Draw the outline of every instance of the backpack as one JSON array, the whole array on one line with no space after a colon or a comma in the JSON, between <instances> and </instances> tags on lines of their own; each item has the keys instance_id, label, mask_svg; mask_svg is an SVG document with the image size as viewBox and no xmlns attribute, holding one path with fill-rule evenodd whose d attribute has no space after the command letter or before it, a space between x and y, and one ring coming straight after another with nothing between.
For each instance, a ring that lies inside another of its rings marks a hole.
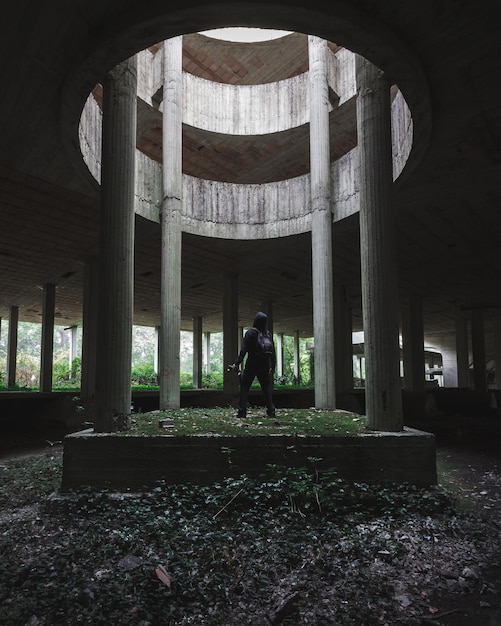
<instances>
[{"instance_id":1,"label":"backpack","mask_svg":"<svg viewBox=\"0 0 501 626\"><path fill-rule=\"evenodd\" d=\"M264 332L254 327L257 333L255 351L255 355L261 357L271 357L273 353L274 348L273 341L270 331L266 330Z\"/></svg>"}]
</instances>

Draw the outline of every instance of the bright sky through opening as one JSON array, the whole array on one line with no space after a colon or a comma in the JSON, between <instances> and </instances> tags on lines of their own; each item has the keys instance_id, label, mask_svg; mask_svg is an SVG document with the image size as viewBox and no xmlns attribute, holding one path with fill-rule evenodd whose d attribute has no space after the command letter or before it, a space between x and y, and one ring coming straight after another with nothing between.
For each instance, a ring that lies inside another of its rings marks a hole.
<instances>
[{"instance_id":1,"label":"bright sky through opening","mask_svg":"<svg viewBox=\"0 0 501 626\"><path fill-rule=\"evenodd\" d=\"M225 28L203 31L201 34L218 39L236 42L252 42L265 41L279 38L289 34L289 31L274 30L270 29L252 28L237 27L233 28Z\"/></svg>"}]
</instances>

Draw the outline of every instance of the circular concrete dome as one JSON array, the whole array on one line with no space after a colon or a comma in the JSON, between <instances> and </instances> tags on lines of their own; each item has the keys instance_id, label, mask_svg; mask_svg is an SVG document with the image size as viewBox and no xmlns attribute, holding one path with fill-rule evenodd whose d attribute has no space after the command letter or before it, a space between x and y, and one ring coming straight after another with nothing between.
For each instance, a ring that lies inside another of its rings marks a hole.
<instances>
[{"instance_id":1,"label":"circular concrete dome","mask_svg":"<svg viewBox=\"0 0 501 626\"><path fill-rule=\"evenodd\" d=\"M247 26L286 30L292 33L276 40L270 40L251 45L266 46L292 39L296 36L306 38L301 32L310 32L365 56L386 72L390 81L399 87L412 113L414 139L403 173L404 177L422 157L428 145L431 126L430 104L427 86L419 66L396 36L369 16L340 1L334 1L323 12L306 11L293 5L277 7L253 3L244 4L208 5L202 14L189 7L177 12L174 5L167 15L154 3L145 3L126 14L107 32L102 32L93 49L86 54L66 82L62 99L62 135L71 159L89 180L88 174L83 167L77 130L82 110L89 93L109 69L129 56L174 35L183 34L190 43L197 39L220 43L249 50L250 45L236 42L222 42L198 33L202 31L223 26L228 23ZM308 170L305 161L300 167L290 167L286 175L289 179ZM265 176L251 178L247 173L245 180L248 185L267 181ZM297 75L306 70L293 62L288 68ZM196 151L200 144L196 131L191 131ZM221 179L227 182L239 182L239 175L230 178L226 175ZM253 83L247 77L247 84L263 83L262 76ZM195 176L205 177L202 172L190 171ZM284 174L270 178L283 181ZM273 139L281 140L279 132ZM275 71L274 82L278 78ZM200 164L202 159L195 159Z\"/></svg>"},{"instance_id":2,"label":"circular concrete dome","mask_svg":"<svg viewBox=\"0 0 501 626\"><path fill-rule=\"evenodd\" d=\"M309 175L310 131L309 123L310 97L308 37L300 33L292 33L270 40L258 42L228 42L196 33L182 36L183 124L182 160L183 180L183 231L207 236L235 239L282 237L310 231L311 224L311 200ZM327 43L327 79L329 87L329 134L331 167L333 220L338 221L358 212L358 179L355 54L332 43ZM162 78L162 42L138 54L138 106L136 211L151 220L159 221L158 207L161 203L163 149ZM81 149L86 163L97 181L100 177L100 91L97 87L86 103L80 126ZM412 147L412 122L407 104L396 87L392 90L393 162L394 180L401 174Z\"/></svg>"}]
</instances>

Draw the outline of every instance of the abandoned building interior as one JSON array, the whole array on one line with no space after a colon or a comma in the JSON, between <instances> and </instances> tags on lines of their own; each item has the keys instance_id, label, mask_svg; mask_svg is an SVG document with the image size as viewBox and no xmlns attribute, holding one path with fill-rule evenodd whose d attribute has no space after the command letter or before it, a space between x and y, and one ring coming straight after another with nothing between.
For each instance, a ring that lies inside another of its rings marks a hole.
<instances>
[{"instance_id":1,"label":"abandoned building interior","mask_svg":"<svg viewBox=\"0 0 501 626\"><path fill-rule=\"evenodd\" d=\"M7 6L1 56L0 139L0 319L10 321L5 381L15 383L15 328L20 320L42 323L41 392L50 392L53 325L84 326L82 396L94 402L97 424L106 432L114 415L127 413L130 402L130 327L134 324L160 328L160 407L179 407L179 331L192 330L198 346L203 333L224 332L224 360L233 363L241 331L260 309L267 313L276 336L313 337L315 348L315 407L334 408L353 389L352 332L363 331L367 370L365 406L370 423L378 430L399 431L403 427L402 388L414 396L424 412L426 353L437 353L442 388L474 391L491 408L496 402L496 364L501 358L501 296L499 292L499 235L501 228L499 177L501 134L498 91L501 62L495 0L479 3L456 1L330 3L291 1L281 5L233 2L221 5L171 2L167 9L158 2L89 2L66 5L48 2L42 12L24 0ZM248 28L246 40L214 30L226 27ZM236 378L224 378L228 398L235 392Z\"/></svg>"},{"instance_id":2,"label":"abandoned building interior","mask_svg":"<svg viewBox=\"0 0 501 626\"><path fill-rule=\"evenodd\" d=\"M46 0L2 2L0 60L0 624L10 626L199 624L205 626L433 624L445 626L501 624L501 365L501 113L500 0ZM244 412L233 365L256 313L264 311L277 348L272 411L256 382ZM153 386L131 387L132 336L138 326L155 337ZM19 384L22 354L18 343L27 322L40 325L39 375L29 390ZM70 355L82 358L74 387L58 388L56 349L62 330L71 338ZM204 386L204 359L211 341L222 352L217 389ZM183 386L180 337L193 337L193 389ZM300 383L299 348L308 342L311 381ZM280 384L285 343L294 384Z\"/></svg>"}]
</instances>

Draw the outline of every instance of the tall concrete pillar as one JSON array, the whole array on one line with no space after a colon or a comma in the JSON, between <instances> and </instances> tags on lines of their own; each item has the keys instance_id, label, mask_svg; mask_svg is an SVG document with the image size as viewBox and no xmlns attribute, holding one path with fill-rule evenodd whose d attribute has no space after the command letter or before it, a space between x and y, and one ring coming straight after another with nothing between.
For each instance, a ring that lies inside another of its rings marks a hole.
<instances>
[{"instance_id":1,"label":"tall concrete pillar","mask_svg":"<svg viewBox=\"0 0 501 626\"><path fill-rule=\"evenodd\" d=\"M334 349L333 275L332 270L332 220L330 182L329 106L327 75L327 41L311 35L308 37L309 51L310 103L310 145L312 236L312 270L313 316L315 372L315 407L323 409L336 408Z\"/></svg>"},{"instance_id":2,"label":"tall concrete pillar","mask_svg":"<svg viewBox=\"0 0 501 626\"><path fill-rule=\"evenodd\" d=\"M486 360L485 339L484 326L483 311L478 309L473 309L471 317L471 327L472 349L473 362L474 384L474 390L481 392L487 391L487 379Z\"/></svg>"},{"instance_id":3,"label":"tall concrete pillar","mask_svg":"<svg viewBox=\"0 0 501 626\"><path fill-rule=\"evenodd\" d=\"M73 364L78 355L78 328L75 324L67 329L70 331L69 342L69 367L70 377L72 378L74 377Z\"/></svg>"},{"instance_id":4,"label":"tall concrete pillar","mask_svg":"<svg viewBox=\"0 0 501 626\"><path fill-rule=\"evenodd\" d=\"M403 300L401 312L402 322L402 338L403 344L402 348L403 358L403 386L406 391L407 405L407 413L420 417L425 414L426 404L425 373L424 330L422 300L419 295L411 295Z\"/></svg>"},{"instance_id":5,"label":"tall concrete pillar","mask_svg":"<svg viewBox=\"0 0 501 626\"><path fill-rule=\"evenodd\" d=\"M467 320L462 312L458 312L455 319L456 341L457 375L457 383L459 388L470 388L469 357L468 330Z\"/></svg>"},{"instance_id":6,"label":"tall concrete pillar","mask_svg":"<svg viewBox=\"0 0 501 626\"><path fill-rule=\"evenodd\" d=\"M84 407L92 413L92 408L95 402L96 384L97 347L99 292L99 261L97 256L94 255L86 259L84 271L83 315L82 334L82 360L81 383L81 392L80 399Z\"/></svg>"},{"instance_id":7,"label":"tall concrete pillar","mask_svg":"<svg viewBox=\"0 0 501 626\"><path fill-rule=\"evenodd\" d=\"M226 371L228 365L235 362L239 351L238 299L238 276L235 274L227 274L224 278L223 326L223 392L226 400L229 404L239 392L239 383L238 378L235 373ZM251 319L249 325L253 324Z\"/></svg>"},{"instance_id":8,"label":"tall concrete pillar","mask_svg":"<svg viewBox=\"0 0 501 626\"><path fill-rule=\"evenodd\" d=\"M48 392L52 391L53 375L53 352L54 330L55 300L55 284L45 284L43 290L42 326L41 347L40 387L40 392Z\"/></svg>"},{"instance_id":9,"label":"tall concrete pillar","mask_svg":"<svg viewBox=\"0 0 501 626\"><path fill-rule=\"evenodd\" d=\"M154 373L158 379L159 367L159 360L160 338L160 327L156 326L154 330L154 346L153 363L153 367Z\"/></svg>"},{"instance_id":10,"label":"tall concrete pillar","mask_svg":"<svg viewBox=\"0 0 501 626\"><path fill-rule=\"evenodd\" d=\"M366 413L369 428L385 431L401 431L403 427L402 404L399 364L399 326L396 261L396 241L393 208L393 193L390 100L390 85L381 71L358 54L356 58L358 148L360 167L360 237L363 321L364 328L366 367Z\"/></svg>"},{"instance_id":11,"label":"tall concrete pillar","mask_svg":"<svg viewBox=\"0 0 501 626\"><path fill-rule=\"evenodd\" d=\"M458 388L458 366L456 344L456 334L451 333L443 337L439 347L442 359L443 386L447 388Z\"/></svg>"},{"instance_id":12,"label":"tall concrete pillar","mask_svg":"<svg viewBox=\"0 0 501 626\"><path fill-rule=\"evenodd\" d=\"M103 85L103 128L101 184L101 217L99 247L99 315L96 372L96 398L94 428L97 432L111 432L128 428L130 424L131 402L131 374L133 307L134 217L135 163L137 112L137 60L133 57L116 66L107 76Z\"/></svg>"},{"instance_id":13,"label":"tall concrete pillar","mask_svg":"<svg viewBox=\"0 0 501 626\"><path fill-rule=\"evenodd\" d=\"M182 187L182 35L164 41L163 52L164 71L163 76L163 199L161 213L161 332L159 384L160 388L160 409L180 408L180 341L181 319L181 263L182 241L181 221Z\"/></svg>"},{"instance_id":14,"label":"tall concrete pillar","mask_svg":"<svg viewBox=\"0 0 501 626\"><path fill-rule=\"evenodd\" d=\"M468 322L463 312L458 309L455 316L455 327L454 332L446 335L442 339L440 345L440 351L442 355L443 379L443 383L444 387L455 388L470 388L471 384L469 370L469 345Z\"/></svg>"},{"instance_id":15,"label":"tall concrete pillar","mask_svg":"<svg viewBox=\"0 0 501 626\"><path fill-rule=\"evenodd\" d=\"M402 325L403 347L404 375L404 388L418 394L424 394L425 388L425 369L424 346L424 327L423 320L422 299L416 295L412 295L404 300L402 308Z\"/></svg>"},{"instance_id":16,"label":"tall concrete pillar","mask_svg":"<svg viewBox=\"0 0 501 626\"><path fill-rule=\"evenodd\" d=\"M278 333L276 337L276 351L277 357L276 376L279 378L284 375L284 333Z\"/></svg>"},{"instance_id":17,"label":"tall concrete pillar","mask_svg":"<svg viewBox=\"0 0 501 626\"><path fill-rule=\"evenodd\" d=\"M299 331L294 331L293 340L293 357L294 379L294 383L299 385L302 381L301 379L300 356L300 350Z\"/></svg>"},{"instance_id":18,"label":"tall concrete pillar","mask_svg":"<svg viewBox=\"0 0 501 626\"><path fill-rule=\"evenodd\" d=\"M18 327L19 310L18 306L11 306L10 308L8 337L7 350L7 356L6 379L7 387L13 387L16 383L17 357Z\"/></svg>"},{"instance_id":19,"label":"tall concrete pillar","mask_svg":"<svg viewBox=\"0 0 501 626\"><path fill-rule=\"evenodd\" d=\"M362 380L364 377L364 368L362 363L363 359L362 356L357 356L357 360L356 358L357 364L357 371L358 377Z\"/></svg>"},{"instance_id":20,"label":"tall concrete pillar","mask_svg":"<svg viewBox=\"0 0 501 626\"><path fill-rule=\"evenodd\" d=\"M211 370L211 362L210 347L211 343L210 340L211 336L209 331L204 333L204 344L205 364L204 368L205 370L205 374L209 375Z\"/></svg>"},{"instance_id":21,"label":"tall concrete pillar","mask_svg":"<svg viewBox=\"0 0 501 626\"><path fill-rule=\"evenodd\" d=\"M353 353L352 330L352 322L351 311L347 305L345 289L343 285L335 284L334 289L334 317L335 339L334 356L335 354L335 370L336 390L337 394L353 390Z\"/></svg>"},{"instance_id":22,"label":"tall concrete pillar","mask_svg":"<svg viewBox=\"0 0 501 626\"><path fill-rule=\"evenodd\" d=\"M268 318L267 321L267 328L273 336L274 330L274 326L273 305L273 301L266 301L261 304L260 310L266 314Z\"/></svg>"},{"instance_id":23,"label":"tall concrete pillar","mask_svg":"<svg viewBox=\"0 0 501 626\"><path fill-rule=\"evenodd\" d=\"M496 389L501 389L501 318L499 318L495 321L494 330L494 349L495 371L495 377Z\"/></svg>"},{"instance_id":24,"label":"tall concrete pillar","mask_svg":"<svg viewBox=\"0 0 501 626\"><path fill-rule=\"evenodd\" d=\"M203 346L202 341L202 317L194 317L193 320L193 387L197 389L202 389L202 368L203 370L202 351Z\"/></svg>"}]
</instances>

